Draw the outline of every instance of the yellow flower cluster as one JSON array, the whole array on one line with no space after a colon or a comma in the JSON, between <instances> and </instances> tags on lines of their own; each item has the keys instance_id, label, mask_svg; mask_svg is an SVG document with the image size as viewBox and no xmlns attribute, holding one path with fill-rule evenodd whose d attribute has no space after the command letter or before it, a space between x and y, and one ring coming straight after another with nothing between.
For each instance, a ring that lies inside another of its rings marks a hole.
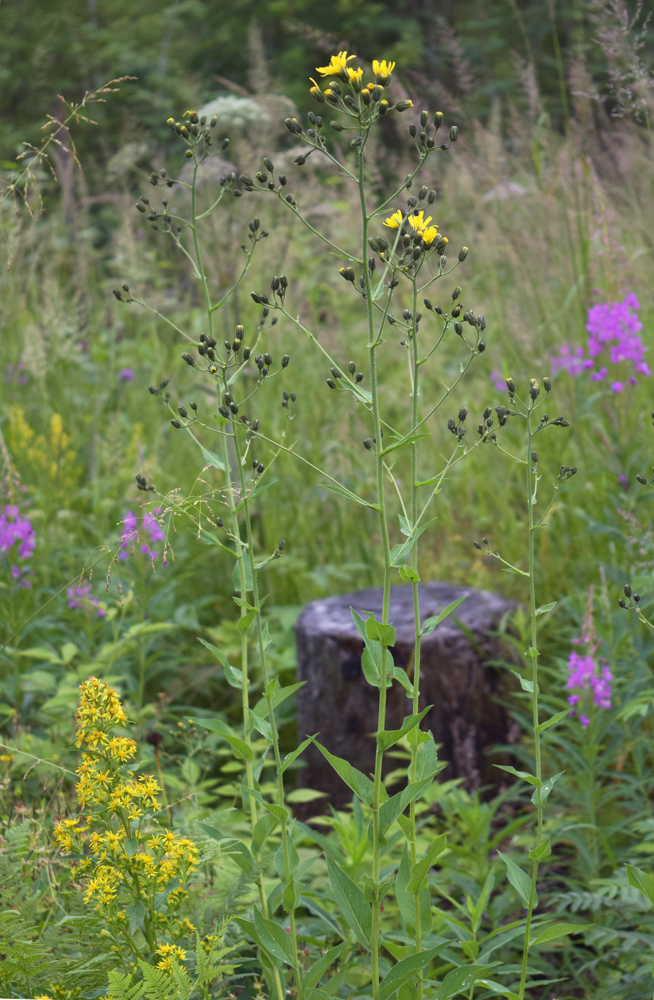
<instances>
[{"instance_id":1,"label":"yellow flower cluster","mask_svg":"<svg viewBox=\"0 0 654 1000\"><path fill-rule=\"evenodd\" d=\"M424 210L408 216L407 221L412 230L419 235L427 246L431 245L438 235L438 225L429 225L433 221L431 217L424 218ZM384 225L397 231L402 226L404 217L401 210L399 209L384 221ZM441 237L445 244L448 242L447 237Z\"/></svg>"},{"instance_id":2,"label":"yellow flower cluster","mask_svg":"<svg viewBox=\"0 0 654 1000\"><path fill-rule=\"evenodd\" d=\"M180 961L186 959L186 951L178 946L169 944L164 944L158 948L156 954L162 956L161 960L157 964L157 968L172 971L173 960Z\"/></svg>"},{"instance_id":3,"label":"yellow flower cluster","mask_svg":"<svg viewBox=\"0 0 654 1000\"><path fill-rule=\"evenodd\" d=\"M161 787L153 777L146 775L136 778L124 772L124 764L136 756L135 740L111 733L114 728L127 722L127 716L115 691L93 676L79 688L81 696L75 742L83 750L81 763L78 769L77 799L87 814L63 819L55 826L55 840L65 853L88 854L75 865L76 874L84 880L84 902L94 901L108 918L119 923L124 914L118 907L118 895L131 901L151 901L175 879L180 883L166 898L168 914L172 913L186 893L184 883L198 868L199 850L193 841L170 830L149 831L148 812L161 808L157 797ZM161 945L162 963L171 957L184 958L183 950L172 945ZM167 916L157 910L151 917L170 931ZM177 931L183 935L195 931L189 920L183 920Z\"/></svg>"},{"instance_id":4,"label":"yellow flower cluster","mask_svg":"<svg viewBox=\"0 0 654 1000\"><path fill-rule=\"evenodd\" d=\"M363 85L363 67L352 68L347 64L353 59L358 58L344 50L332 56L328 65L315 68L322 77L337 77L350 86L354 93L362 95L363 107L359 103L359 112L363 111L365 107L376 110L379 115L385 114L390 108L388 101L382 98L384 88L390 81L396 63L383 60L373 60L372 67L376 81ZM324 92L314 79L310 78L312 85L309 93L320 103L326 101L347 111L346 105L340 104L342 90L337 82L330 84ZM392 106L399 111L404 111L413 106L411 100L405 99ZM350 114L357 106L350 103Z\"/></svg>"}]
</instances>

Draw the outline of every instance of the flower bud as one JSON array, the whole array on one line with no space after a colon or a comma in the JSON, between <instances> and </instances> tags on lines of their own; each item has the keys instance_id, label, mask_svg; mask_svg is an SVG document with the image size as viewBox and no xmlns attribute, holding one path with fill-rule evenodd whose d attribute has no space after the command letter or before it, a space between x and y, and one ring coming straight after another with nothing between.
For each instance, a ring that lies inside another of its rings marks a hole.
<instances>
[{"instance_id":1,"label":"flower bud","mask_svg":"<svg viewBox=\"0 0 654 1000\"><path fill-rule=\"evenodd\" d=\"M619 606L624 609L627 607L626 602L625 603L624 599L620 598L618 601Z\"/></svg>"},{"instance_id":2,"label":"flower bud","mask_svg":"<svg viewBox=\"0 0 654 1000\"><path fill-rule=\"evenodd\" d=\"M343 376L339 369L335 367L330 368L332 375L335 379L341 379L344 377Z\"/></svg>"},{"instance_id":3,"label":"flower bud","mask_svg":"<svg viewBox=\"0 0 654 1000\"><path fill-rule=\"evenodd\" d=\"M538 461L538 455L536 451L532 451L531 456L531 460L535 465Z\"/></svg>"},{"instance_id":4,"label":"flower bud","mask_svg":"<svg viewBox=\"0 0 654 1000\"><path fill-rule=\"evenodd\" d=\"M637 474L636 476L636 480L642 485L646 485L647 481L645 477L641 474Z\"/></svg>"},{"instance_id":5,"label":"flower bud","mask_svg":"<svg viewBox=\"0 0 654 1000\"><path fill-rule=\"evenodd\" d=\"M195 362L193 356L187 352L186 352L181 355L182 359L186 361L186 363L190 366L194 366Z\"/></svg>"},{"instance_id":6,"label":"flower bud","mask_svg":"<svg viewBox=\"0 0 654 1000\"><path fill-rule=\"evenodd\" d=\"M458 421L465 421L469 411L469 409L464 406L460 408L458 415Z\"/></svg>"},{"instance_id":7,"label":"flower bud","mask_svg":"<svg viewBox=\"0 0 654 1000\"><path fill-rule=\"evenodd\" d=\"M288 355L284 355L281 360L281 367L285 369L288 365L290 360L290 356Z\"/></svg>"},{"instance_id":8,"label":"flower bud","mask_svg":"<svg viewBox=\"0 0 654 1000\"><path fill-rule=\"evenodd\" d=\"M354 374L356 370L356 365L354 361L350 361L348 364L348 369L350 373L350 374Z\"/></svg>"},{"instance_id":9,"label":"flower bud","mask_svg":"<svg viewBox=\"0 0 654 1000\"><path fill-rule=\"evenodd\" d=\"M256 470L259 475L263 473L265 468L265 466L263 463L259 463L256 468Z\"/></svg>"},{"instance_id":10,"label":"flower bud","mask_svg":"<svg viewBox=\"0 0 654 1000\"><path fill-rule=\"evenodd\" d=\"M449 136L450 142L455 142L458 137L458 127L453 125L450 129Z\"/></svg>"},{"instance_id":11,"label":"flower bud","mask_svg":"<svg viewBox=\"0 0 654 1000\"><path fill-rule=\"evenodd\" d=\"M482 547L479 542L475 540L473 544L475 545L473 546L479 550L481 550Z\"/></svg>"},{"instance_id":12,"label":"flower bud","mask_svg":"<svg viewBox=\"0 0 654 1000\"><path fill-rule=\"evenodd\" d=\"M506 381L507 386L509 393L513 395L516 391L515 386L515 384L512 378L507 378Z\"/></svg>"},{"instance_id":13,"label":"flower bud","mask_svg":"<svg viewBox=\"0 0 654 1000\"><path fill-rule=\"evenodd\" d=\"M540 387L538 383L535 379L531 379L529 392L531 399L535 401L538 396L540 392Z\"/></svg>"},{"instance_id":14,"label":"flower bud","mask_svg":"<svg viewBox=\"0 0 654 1000\"><path fill-rule=\"evenodd\" d=\"M489 418L491 416L492 412L491 407L486 407L483 413L483 419L485 420Z\"/></svg>"},{"instance_id":15,"label":"flower bud","mask_svg":"<svg viewBox=\"0 0 654 1000\"><path fill-rule=\"evenodd\" d=\"M441 127L443 119L443 113L439 111L434 114L434 125L437 131Z\"/></svg>"},{"instance_id":16,"label":"flower bud","mask_svg":"<svg viewBox=\"0 0 654 1000\"><path fill-rule=\"evenodd\" d=\"M252 298L255 303L260 304L262 300L260 296L256 293L253 291L250 293Z\"/></svg>"},{"instance_id":17,"label":"flower bud","mask_svg":"<svg viewBox=\"0 0 654 1000\"><path fill-rule=\"evenodd\" d=\"M417 134L417 129L415 125L414 124L410 124L409 129L409 134L413 137L415 138Z\"/></svg>"},{"instance_id":18,"label":"flower bud","mask_svg":"<svg viewBox=\"0 0 654 1000\"><path fill-rule=\"evenodd\" d=\"M458 260L461 262L465 261L466 258L470 250L466 247L462 247L462 248L459 252L458 256Z\"/></svg>"},{"instance_id":19,"label":"flower bud","mask_svg":"<svg viewBox=\"0 0 654 1000\"><path fill-rule=\"evenodd\" d=\"M454 325L454 329L456 334L460 336L462 335L463 329L462 324L459 322L455 322Z\"/></svg>"},{"instance_id":20,"label":"flower bud","mask_svg":"<svg viewBox=\"0 0 654 1000\"><path fill-rule=\"evenodd\" d=\"M360 372L358 372L355 377L355 381L356 383L360 383L363 379L364 375Z\"/></svg>"},{"instance_id":21,"label":"flower bud","mask_svg":"<svg viewBox=\"0 0 654 1000\"><path fill-rule=\"evenodd\" d=\"M403 112L414 106L413 103L410 99L406 99L398 102L394 107L395 110L399 112Z\"/></svg>"},{"instance_id":22,"label":"flower bud","mask_svg":"<svg viewBox=\"0 0 654 1000\"><path fill-rule=\"evenodd\" d=\"M179 405L178 407L178 411L179 415L183 418L187 418L188 417L188 413L184 406L183 405Z\"/></svg>"},{"instance_id":23,"label":"flower bud","mask_svg":"<svg viewBox=\"0 0 654 1000\"><path fill-rule=\"evenodd\" d=\"M334 389L336 388L336 384L332 379L328 378L326 381L327 385L331 388Z\"/></svg>"},{"instance_id":24,"label":"flower bud","mask_svg":"<svg viewBox=\"0 0 654 1000\"><path fill-rule=\"evenodd\" d=\"M625 597L629 598L632 594L632 590L630 585L626 584L625 586L624 584L624 591Z\"/></svg>"},{"instance_id":25,"label":"flower bud","mask_svg":"<svg viewBox=\"0 0 654 1000\"><path fill-rule=\"evenodd\" d=\"M372 450L372 441L370 438L366 438L363 442L364 447L368 450Z\"/></svg>"},{"instance_id":26,"label":"flower bud","mask_svg":"<svg viewBox=\"0 0 654 1000\"><path fill-rule=\"evenodd\" d=\"M180 422L176 419L172 419L170 422L172 426L176 428L177 429L181 429L182 426Z\"/></svg>"},{"instance_id":27,"label":"flower bud","mask_svg":"<svg viewBox=\"0 0 654 1000\"><path fill-rule=\"evenodd\" d=\"M547 376L543 378L543 386L545 390L548 394L551 390L552 385L550 377Z\"/></svg>"}]
</instances>

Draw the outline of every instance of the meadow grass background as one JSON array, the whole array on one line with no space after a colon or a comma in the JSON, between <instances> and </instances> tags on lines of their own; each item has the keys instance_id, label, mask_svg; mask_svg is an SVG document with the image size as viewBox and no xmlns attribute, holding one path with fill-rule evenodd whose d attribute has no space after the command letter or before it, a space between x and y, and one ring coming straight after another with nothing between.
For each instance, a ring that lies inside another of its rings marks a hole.
<instances>
[{"instance_id":1,"label":"meadow grass background","mask_svg":"<svg viewBox=\"0 0 654 1000\"><path fill-rule=\"evenodd\" d=\"M164 166L173 177L184 167L162 124L167 116L221 98L219 129L232 140L220 169L253 172L266 153L289 175L289 188L311 222L355 250L352 193L329 165L292 163L298 151L280 121L295 108L307 112L305 77L336 41L353 48L367 27L365 56L407 57L397 74L396 95L410 94L416 108L384 131L369 185L383 197L410 166L406 128L423 107L442 110L461 136L450 152L434 157L426 183L438 190L433 215L453 248L470 247L467 261L433 298L445 307L454 284L462 285L464 305L485 314L487 350L435 421L423 454L425 479L436 471L450 440L446 420L468 405L471 436L485 406L507 401L491 372L522 385L548 374L563 345L584 346L588 308L637 294L646 347L654 343L651 79L646 67L651 38L629 50L615 8L577 4L554 15L560 62L547 3L525 6L462 4L426 15L409 4L400 19L394 4L342 6L342 36L330 34L328 9L296 4L295 21L273 4L246 4L217 27L212 5L170 7L170 18L142 3L133 18L120 4L67 8L74 53L64 61L64 41L38 4L20 26L11 4L0 16L15 32L5 57L6 115L1 135L4 180L12 178L21 140L39 141L38 122L62 109L55 95L63 89L70 100L107 77L135 74L90 115L99 122L72 127L81 167L65 147L54 151L55 176L39 170L44 212L32 190L29 212L20 198L2 202L0 426L5 502L18 502L37 533L28 589L2 576L1 740L39 755L59 758L69 744L79 682L93 672L120 685L139 739L155 727L165 734L162 755L169 794L186 799L192 817L234 794L220 760L184 720L194 704L233 716L237 708L216 664L197 640L204 636L238 658L231 561L180 526L167 567L138 553L113 565L106 556L94 567L90 593L101 605L68 606L79 573L120 538L124 516L144 502L133 477L142 473L162 493L189 494L213 475L148 387L167 377L174 404L195 400L208 423L216 404L180 356L186 345L164 321L111 295L123 283L187 330L203 332L198 286L185 262L133 207L138 195L152 195L147 174ZM654 599L654 542L649 491L634 480L654 462L652 378L642 377L622 393L563 371L556 375L548 412L571 421L538 440L543 493L562 464L578 466L538 539L539 603L560 602L543 626L548 699L564 706L566 665L592 587L602 655L615 675L615 707L590 738L575 721L552 749L552 769L568 754L569 779L557 786L559 820L583 822L591 809L603 836L569 835L567 889L590 892L640 836L623 828L626 813L646 822L651 784L651 698L629 723L616 718L621 707L651 685L652 643L646 630L616 606L625 581L639 588L646 608ZM292 626L300 606L309 599L376 584L381 560L376 518L335 497L288 455L275 458L275 485L263 495L254 522L262 552L286 538L286 552L264 571L276 669L290 677L295 667ZM228 335L239 322L252 331L260 316L248 293L266 289L273 274L289 275L288 305L340 361L364 363L364 317L338 275L339 262L274 200L247 192L206 224L210 283L215 293L232 285L251 218L270 230L245 281L218 317ZM521 581L478 553L472 541L486 535L510 562L524 565L526 511L517 467L488 445L455 468L434 506L438 519L422 540L420 576L493 590L524 601ZM255 415L273 439L284 431L301 451L362 495L372 489L374 469L360 442L369 433L356 412L326 386L327 368L301 331L282 318L266 336L271 354L292 356L283 379L258 394ZM47 801L48 769L12 759L5 764L4 818ZM406 354L397 337L382 352L383 403L400 418L407 400ZM433 399L458 370L457 343L447 343L422 384ZM444 798L444 815L459 831L463 866L474 856L465 801ZM298 394L291 424L280 404L283 388ZM208 204L220 173L208 171L200 192ZM295 740L292 708L285 717L284 742ZM424 343L437 334L427 315L420 326ZM184 207L184 193L172 191L169 204ZM57 791L61 808L71 793L65 785ZM510 426L501 443L518 446ZM400 457L394 474L409 474Z\"/></svg>"}]
</instances>

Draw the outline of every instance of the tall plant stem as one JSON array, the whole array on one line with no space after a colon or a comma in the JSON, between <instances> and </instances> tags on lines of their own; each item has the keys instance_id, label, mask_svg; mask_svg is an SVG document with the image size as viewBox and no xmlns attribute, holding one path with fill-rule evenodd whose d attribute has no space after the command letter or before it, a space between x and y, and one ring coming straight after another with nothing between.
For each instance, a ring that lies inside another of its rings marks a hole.
<instances>
[{"instance_id":1,"label":"tall plant stem","mask_svg":"<svg viewBox=\"0 0 654 1000\"><path fill-rule=\"evenodd\" d=\"M382 435L376 350L379 338L375 338L371 275L367 266L368 224L367 204L365 184L364 157L366 134L363 134L358 154L358 183L361 209L362 229L362 254L365 289L372 412L375 440L377 501L384 562L382 616L382 623L388 623L390 598L391 560L385 496ZM373 841L372 877L376 882L380 881L381 835L379 813L381 800L383 751L378 742L375 758L373 801L372 805ZM373 901L372 906L371 939L372 1000L379 1000L379 902ZM381 653L381 674L379 696L378 731L385 730L386 704L386 686L388 671L388 648L382 644Z\"/></svg>"},{"instance_id":2,"label":"tall plant stem","mask_svg":"<svg viewBox=\"0 0 654 1000\"><path fill-rule=\"evenodd\" d=\"M278 805L284 808L285 804L282 764L279 746L279 738L274 717L273 692L270 688L270 677L267 661L266 645L263 628L257 570L254 553L250 506L237 430L236 422L232 421L232 437L239 477L246 532L247 554L251 571L253 600L252 605L255 610L256 634L266 701L267 700L273 750L276 767ZM297 937L297 932L294 907L290 907L289 914L290 933L293 955L297 994L298 1000L303 1000L304 995ZM293 878L290 859L288 821L287 817L281 821L281 832L286 886L292 886Z\"/></svg>"},{"instance_id":3,"label":"tall plant stem","mask_svg":"<svg viewBox=\"0 0 654 1000\"><path fill-rule=\"evenodd\" d=\"M535 768L537 780L542 781L541 750L539 724L538 658L536 612L536 590L534 556L534 535L536 528L534 514L534 508L536 504L537 472L531 458L532 452L532 439L531 416L534 404L532 399L526 417L527 428L526 479L528 510L528 560L530 611L530 656L532 663L532 722L534 730ZM528 953L532 919L536 903L536 890L539 862L534 858L527 911L519 993L520 1000L524 998L527 973ZM542 839L543 812L542 789L537 786L537 832L536 849L540 846Z\"/></svg>"},{"instance_id":4,"label":"tall plant stem","mask_svg":"<svg viewBox=\"0 0 654 1000\"><path fill-rule=\"evenodd\" d=\"M412 582L412 590L414 617L414 655L413 678L413 698L412 711L414 715L419 713L419 688L421 657L421 632L418 571L418 540L416 539L411 551L411 567L416 575ZM417 275L413 280L412 322L413 328L411 345L412 389L411 428L410 434L414 435L419 419L419 381L420 367L419 362L417 310ZM418 442L412 441L410 447L411 466L410 505L411 530L416 526L418 519ZM416 826L416 804L414 799L410 806L410 843L411 865L415 865L417 861ZM422 938L420 896L417 892L414 896L415 904L415 937L416 953L422 949ZM415 782L417 777L417 759L420 743L411 747L411 759L409 775L409 782ZM423 1000L423 970L419 970L417 977L417 1000Z\"/></svg>"}]
</instances>

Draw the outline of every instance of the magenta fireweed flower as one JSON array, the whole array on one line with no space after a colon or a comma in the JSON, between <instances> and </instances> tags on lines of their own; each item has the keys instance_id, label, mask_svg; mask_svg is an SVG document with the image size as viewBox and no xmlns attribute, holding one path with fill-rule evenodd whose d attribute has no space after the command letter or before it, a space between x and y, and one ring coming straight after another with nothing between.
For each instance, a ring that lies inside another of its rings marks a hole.
<instances>
[{"instance_id":1,"label":"magenta fireweed flower","mask_svg":"<svg viewBox=\"0 0 654 1000\"><path fill-rule=\"evenodd\" d=\"M127 368L122 368L119 373L119 379L122 381L132 381L134 378L134 373L131 369Z\"/></svg>"},{"instance_id":2,"label":"magenta fireweed flower","mask_svg":"<svg viewBox=\"0 0 654 1000\"><path fill-rule=\"evenodd\" d=\"M5 505L4 512L0 512L0 552L7 556L8 560L17 559L22 562L31 558L36 542L36 535L29 519L20 517L18 505ZM31 583L24 577L28 574L34 572L25 567L12 564L10 570L12 578L21 582L22 586L30 589Z\"/></svg>"},{"instance_id":3,"label":"magenta fireweed flower","mask_svg":"<svg viewBox=\"0 0 654 1000\"><path fill-rule=\"evenodd\" d=\"M597 708L610 709L613 677L609 666L600 662L595 655L600 644L593 623L593 586L589 590L588 606L582 622L582 636L573 640L573 644L586 646L585 656L573 650L569 656L567 689L574 692L567 699L572 708L570 714L575 714L575 708L585 694L584 702L588 702L588 693L592 692L593 703ZM580 713L579 720L584 728L590 723L588 717Z\"/></svg>"},{"instance_id":4,"label":"magenta fireweed flower","mask_svg":"<svg viewBox=\"0 0 654 1000\"><path fill-rule=\"evenodd\" d=\"M633 365L633 373L625 378L615 378L610 384L611 390L617 394L623 391L627 384L637 385L637 375L650 376L652 372L644 358L646 348L639 334L644 327L637 314L641 304L634 293L628 295L620 302L597 304L589 309L586 328L588 334L587 347L588 357L581 346L572 348L567 344L561 345L559 355L551 359L552 374L565 369L572 377L589 370L591 380L599 382L607 379L608 371L606 361L615 366L629 364Z\"/></svg>"},{"instance_id":5,"label":"magenta fireweed flower","mask_svg":"<svg viewBox=\"0 0 654 1000\"><path fill-rule=\"evenodd\" d=\"M145 532L152 543L165 540L165 535L160 525L156 519L156 515L161 515L161 508L155 508L153 512L144 514L139 528L137 516L130 510L126 514L123 522L124 530L120 538L121 550L119 554L119 559L126 559L131 553L131 548L140 542L139 548L142 553L155 560L158 556L157 551L151 549L149 544L139 536L139 532ZM164 560L164 565L168 564Z\"/></svg>"},{"instance_id":6,"label":"magenta fireweed flower","mask_svg":"<svg viewBox=\"0 0 654 1000\"><path fill-rule=\"evenodd\" d=\"M68 588L67 594L69 599L68 602L68 607L72 609L77 608L85 608L94 607L98 616L103 618L107 612L100 606L100 602L90 594L91 588L91 584L83 585L75 588Z\"/></svg>"}]
</instances>

